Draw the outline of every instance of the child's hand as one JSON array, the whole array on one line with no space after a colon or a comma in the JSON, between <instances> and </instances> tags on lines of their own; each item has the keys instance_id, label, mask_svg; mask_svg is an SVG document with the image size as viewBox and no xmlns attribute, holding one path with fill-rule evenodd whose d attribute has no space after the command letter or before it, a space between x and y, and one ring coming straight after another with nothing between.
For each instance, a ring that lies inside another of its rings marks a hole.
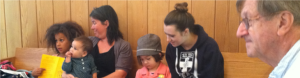
<instances>
[{"instance_id":1,"label":"child's hand","mask_svg":"<svg viewBox=\"0 0 300 78\"><path fill-rule=\"evenodd\" d=\"M42 73L45 69L43 68L35 68L34 70L33 68L32 75L32 76L36 77L41 75Z\"/></svg>"},{"instance_id":2,"label":"child's hand","mask_svg":"<svg viewBox=\"0 0 300 78\"><path fill-rule=\"evenodd\" d=\"M71 61L72 54L69 50L68 52L66 52L65 56L66 54L66 57L65 62L68 63Z\"/></svg>"},{"instance_id":3,"label":"child's hand","mask_svg":"<svg viewBox=\"0 0 300 78\"><path fill-rule=\"evenodd\" d=\"M73 54L69 51L68 52L67 51L65 55L67 56L65 57L71 57L72 55Z\"/></svg>"}]
</instances>

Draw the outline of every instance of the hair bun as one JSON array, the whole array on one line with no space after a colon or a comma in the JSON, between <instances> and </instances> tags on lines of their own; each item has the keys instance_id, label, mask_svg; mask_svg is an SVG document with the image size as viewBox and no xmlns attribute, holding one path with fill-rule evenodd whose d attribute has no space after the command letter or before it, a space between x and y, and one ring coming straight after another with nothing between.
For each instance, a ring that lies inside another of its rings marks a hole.
<instances>
[{"instance_id":1,"label":"hair bun","mask_svg":"<svg viewBox=\"0 0 300 78\"><path fill-rule=\"evenodd\" d=\"M180 12L187 12L188 10L187 6L188 6L187 2L182 2L184 3L178 3L175 5L175 9Z\"/></svg>"}]
</instances>

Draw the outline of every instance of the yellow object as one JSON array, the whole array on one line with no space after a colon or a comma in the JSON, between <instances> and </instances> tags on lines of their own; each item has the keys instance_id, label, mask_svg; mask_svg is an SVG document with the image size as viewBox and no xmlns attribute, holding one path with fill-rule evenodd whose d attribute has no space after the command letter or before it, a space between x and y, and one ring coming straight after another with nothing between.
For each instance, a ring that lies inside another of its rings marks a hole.
<instances>
[{"instance_id":1,"label":"yellow object","mask_svg":"<svg viewBox=\"0 0 300 78\"><path fill-rule=\"evenodd\" d=\"M157 77L159 78L164 78L164 74L163 76L162 74Z\"/></svg>"},{"instance_id":2,"label":"yellow object","mask_svg":"<svg viewBox=\"0 0 300 78\"><path fill-rule=\"evenodd\" d=\"M41 78L61 78L61 76L63 72L62 67L61 69L64 59L65 58L54 56L43 54L42 57L41 61L40 68L44 68L46 70L44 71L43 72L41 76L38 77Z\"/></svg>"}]
</instances>

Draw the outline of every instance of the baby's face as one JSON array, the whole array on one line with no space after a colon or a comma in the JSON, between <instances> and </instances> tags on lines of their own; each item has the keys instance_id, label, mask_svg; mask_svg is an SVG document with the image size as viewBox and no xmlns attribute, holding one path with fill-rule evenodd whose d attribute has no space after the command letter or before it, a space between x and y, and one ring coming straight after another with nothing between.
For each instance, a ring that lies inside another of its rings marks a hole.
<instances>
[{"instance_id":1,"label":"baby's face","mask_svg":"<svg viewBox=\"0 0 300 78\"><path fill-rule=\"evenodd\" d=\"M84 51L83 47L82 42L74 40L72 43L72 45L70 49L70 51L72 54L72 58L79 58L84 57L83 54L84 56Z\"/></svg>"}]
</instances>

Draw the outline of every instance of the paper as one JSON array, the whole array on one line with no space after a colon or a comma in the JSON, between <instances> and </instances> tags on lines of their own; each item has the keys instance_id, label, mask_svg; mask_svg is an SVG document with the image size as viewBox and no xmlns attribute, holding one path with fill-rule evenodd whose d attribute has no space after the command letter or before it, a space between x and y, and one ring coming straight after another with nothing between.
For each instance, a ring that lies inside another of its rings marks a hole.
<instances>
[{"instance_id":1,"label":"paper","mask_svg":"<svg viewBox=\"0 0 300 78\"><path fill-rule=\"evenodd\" d=\"M62 67L61 69L64 59L65 58L54 56L43 54L42 57L41 61L40 68L44 68L46 70L44 71L43 72L41 76L38 77L41 78L61 78L61 76L63 72Z\"/></svg>"}]
</instances>

